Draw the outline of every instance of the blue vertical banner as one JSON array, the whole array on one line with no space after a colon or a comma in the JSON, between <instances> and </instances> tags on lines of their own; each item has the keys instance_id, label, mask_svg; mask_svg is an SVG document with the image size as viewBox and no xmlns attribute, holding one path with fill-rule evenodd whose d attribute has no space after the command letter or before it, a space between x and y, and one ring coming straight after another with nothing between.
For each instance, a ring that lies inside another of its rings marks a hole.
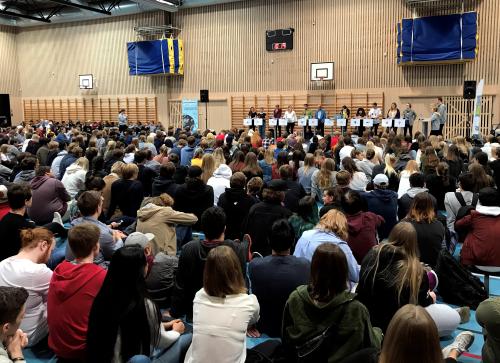
<instances>
[{"instance_id":1,"label":"blue vertical banner","mask_svg":"<svg viewBox=\"0 0 500 363\"><path fill-rule=\"evenodd\" d=\"M198 100L182 99L182 129L186 129L188 126L192 132L198 129Z\"/></svg>"}]
</instances>

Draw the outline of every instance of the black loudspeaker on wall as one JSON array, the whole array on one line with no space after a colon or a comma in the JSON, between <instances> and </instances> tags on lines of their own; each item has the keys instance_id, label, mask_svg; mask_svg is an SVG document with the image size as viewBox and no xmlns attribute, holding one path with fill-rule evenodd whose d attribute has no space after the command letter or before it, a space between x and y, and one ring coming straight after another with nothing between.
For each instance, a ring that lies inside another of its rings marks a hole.
<instances>
[{"instance_id":1,"label":"black loudspeaker on wall","mask_svg":"<svg viewBox=\"0 0 500 363\"><path fill-rule=\"evenodd\" d=\"M11 125L11 117L10 102L10 98L9 94L0 94L0 127L10 127Z\"/></svg>"},{"instance_id":2,"label":"black loudspeaker on wall","mask_svg":"<svg viewBox=\"0 0 500 363\"><path fill-rule=\"evenodd\" d=\"M209 102L209 90L200 90L200 102L205 103Z\"/></svg>"},{"instance_id":3,"label":"black loudspeaker on wall","mask_svg":"<svg viewBox=\"0 0 500 363\"><path fill-rule=\"evenodd\" d=\"M476 81L464 81L463 96L464 99L474 99L476 96Z\"/></svg>"}]
</instances>

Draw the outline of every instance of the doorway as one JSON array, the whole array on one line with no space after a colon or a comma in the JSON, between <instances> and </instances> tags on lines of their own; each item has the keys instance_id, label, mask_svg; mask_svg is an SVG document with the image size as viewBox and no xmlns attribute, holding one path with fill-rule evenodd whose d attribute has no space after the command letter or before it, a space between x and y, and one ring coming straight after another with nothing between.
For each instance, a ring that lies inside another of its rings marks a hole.
<instances>
[{"instance_id":1,"label":"doorway","mask_svg":"<svg viewBox=\"0 0 500 363\"><path fill-rule=\"evenodd\" d=\"M9 94L0 94L0 127L10 127L11 125L11 115L10 102L10 98Z\"/></svg>"}]
</instances>

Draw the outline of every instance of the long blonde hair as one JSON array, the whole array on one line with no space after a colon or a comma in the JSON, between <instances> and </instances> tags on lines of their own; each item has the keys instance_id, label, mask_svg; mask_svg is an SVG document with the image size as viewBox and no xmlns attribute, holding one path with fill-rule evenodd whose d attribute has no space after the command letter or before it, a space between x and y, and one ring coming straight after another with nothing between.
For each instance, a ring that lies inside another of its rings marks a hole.
<instances>
[{"instance_id":1,"label":"long blonde hair","mask_svg":"<svg viewBox=\"0 0 500 363\"><path fill-rule=\"evenodd\" d=\"M420 172L417 162L414 160L410 160L406 165L404 171L409 173L411 176L411 174Z\"/></svg>"},{"instance_id":2,"label":"long blonde hair","mask_svg":"<svg viewBox=\"0 0 500 363\"><path fill-rule=\"evenodd\" d=\"M394 280L388 282L391 286L396 285L398 300L400 302L402 291L406 286L409 290L409 304L418 304L418 296L423 274L423 268L419 260L418 255L417 235L415 229L411 223L407 222L399 222L392 230L388 238L388 242L375 246L376 254L375 264L368 270L370 271L374 269L372 287L373 289L376 279L380 261L380 255L386 251L393 254L398 253L404 257L397 264L397 274Z\"/></svg>"},{"instance_id":3,"label":"long blonde hair","mask_svg":"<svg viewBox=\"0 0 500 363\"><path fill-rule=\"evenodd\" d=\"M325 159L321 166L321 168L318 174L317 179L317 183L320 188L326 188L332 186L332 175L335 169L335 163L333 159L329 158L328 158L326 159Z\"/></svg>"},{"instance_id":4,"label":"long blonde hair","mask_svg":"<svg viewBox=\"0 0 500 363\"><path fill-rule=\"evenodd\" d=\"M347 220L344 214L340 211L336 209L332 209L322 216L315 228L324 231L331 232L335 233L336 236L345 241L347 241L348 237L348 225Z\"/></svg>"},{"instance_id":5,"label":"long blonde hair","mask_svg":"<svg viewBox=\"0 0 500 363\"><path fill-rule=\"evenodd\" d=\"M217 168L222 164L226 164L226 160L222 148L221 149L220 147L215 149L212 155L214 159L215 163L215 168Z\"/></svg>"},{"instance_id":6,"label":"long blonde hair","mask_svg":"<svg viewBox=\"0 0 500 363\"><path fill-rule=\"evenodd\" d=\"M391 176L392 174L396 174L396 172L393 166L396 162L396 156L393 154L386 154L385 159L385 165L384 172L387 176Z\"/></svg>"},{"instance_id":7,"label":"long blonde hair","mask_svg":"<svg viewBox=\"0 0 500 363\"><path fill-rule=\"evenodd\" d=\"M89 169L89 163L88 159L84 157L79 157L74 163L75 165L80 166L83 170L87 172Z\"/></svg>"},{"instance_id":8,"label":"long blonde hair","mask_svg":"<svg viewBox=\"0 0 500 363\"><path fill-rule=\"evenodd\" d=\"M265 163L269 164L270 165L274 163L274 152L271 148L267 148L264 154L264 159Z\"/></svg>"},{"instance_id":9,"label":"long blonde hair","mask_svg":"<svg viewBox=\"0 0 500 363\"><path fill-rule=\"evenodd\" d=\"M304 167L304 172L307 173L309 169L314 167L315 165L315 158L313 154L309 153L307 153L304 159L304 164L303 169Z\"/></svg>"},{"instance_id":10,"label":"long blonde hair","mask_svg":"<svg viewBox=\"0 0 500 363\"><path fill-rule=\"evenodd\" d=\"M442 352L439 343L439 337L437 328L435 322L426 310L422 307L417 305L407 304L398 310L392 319L388 327L382 348L379 363L391 363L395 362L416 363L439 363L443 362ZM418 350L419 354L408 354L414 350L416 341L419 341Z\"/></svg>"},{"instance_id":11,"label":"long blonde hair","mask_svg":"<svg viewBox=\"0 0 500 363\"><path fill-rule=\"evenodd\" d=\"M205 184L206 184L208 180L213 174L216 169L216 165L214 156L211 154L206 153L208 154L203 155L201 168L202 170L201 178Z\"/></svg>"}]
</instances>

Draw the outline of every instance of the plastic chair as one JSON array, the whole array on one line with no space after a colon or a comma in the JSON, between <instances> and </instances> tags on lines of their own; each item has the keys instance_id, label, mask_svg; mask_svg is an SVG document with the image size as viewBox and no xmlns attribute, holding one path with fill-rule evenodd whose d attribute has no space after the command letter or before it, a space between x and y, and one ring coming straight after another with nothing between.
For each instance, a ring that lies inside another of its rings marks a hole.
<instances>
[{"instance_id":1,"label":"plastic chair","mask_svg":"<svg viewBox=\"0 0 500 363\"><path fill-rule=\"evenodd\" d=\"M496 266L480 266L476 265L475 267L483 274L484 274L484 283L487 295L489 296L489 284L490 276L496 276L500 277L500 267Z\"/></svg>"}]
</instances>

